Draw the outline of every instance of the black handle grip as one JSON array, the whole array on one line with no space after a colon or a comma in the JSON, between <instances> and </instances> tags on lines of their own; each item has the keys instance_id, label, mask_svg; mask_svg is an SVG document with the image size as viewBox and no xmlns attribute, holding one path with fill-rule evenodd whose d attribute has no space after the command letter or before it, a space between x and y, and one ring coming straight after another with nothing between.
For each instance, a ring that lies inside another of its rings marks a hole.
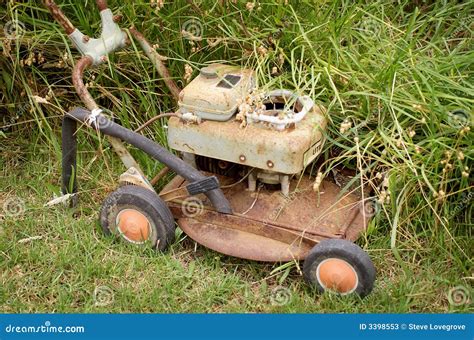
<instances>
[{"instance_id":1,"label":"black handle grip","mask_svg":"<svg viewBox=\"0 0 474 340\"><path fill-rule=\"evenodd\" d=\"M198 181L193 182L187 185L186 188L190 195L195 195L207 192L211 190L218 189L219 187L219 183L218 179L214 176L210 176Z\"/></svg>"}]
</instances>

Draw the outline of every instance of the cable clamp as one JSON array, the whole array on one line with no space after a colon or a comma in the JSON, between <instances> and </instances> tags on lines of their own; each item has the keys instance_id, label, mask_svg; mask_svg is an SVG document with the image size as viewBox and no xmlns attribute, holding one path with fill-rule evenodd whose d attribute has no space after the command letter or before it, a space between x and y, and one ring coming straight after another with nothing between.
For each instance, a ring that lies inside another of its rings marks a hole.
<instances>
[{"instance_id":1,"label":"cable clamp","mask_svg":"<svg viewBox=\"0 0 474 340\"><path fill-rule=\"evenodd\" d=\"M93 109L89 115L87 120L87 124L90 126L92 126L92 123L94 123L95 127L98 128L97 117L104 111L101 109Z\"/></svg>"}]
</instances>

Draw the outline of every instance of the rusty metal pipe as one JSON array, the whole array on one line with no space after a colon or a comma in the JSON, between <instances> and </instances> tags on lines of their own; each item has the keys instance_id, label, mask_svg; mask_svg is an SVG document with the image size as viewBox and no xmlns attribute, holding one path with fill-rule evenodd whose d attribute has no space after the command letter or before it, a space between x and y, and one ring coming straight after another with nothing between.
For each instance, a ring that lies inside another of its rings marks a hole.
<instances>
[{"instance_id":1,"label":"rusty metal pipe","mask_svg":"<svg viewBox=\"0 0 474 340\"><path fill-rule=\"evenodd\" d=\"M162 118L171 117L181 117L181 114L177 113L162 113L164 114L160 114L152 118L143 124L134 131L138 133L148 126L154 122Z\"/></svg>"},{"instance_id":2,"label":"rusty metal pipe","mask_svg":"<svg viewBox=\"0 0 474 340\"><path fill-rule=\"evenodd\" d=\"M83 74L85 70L93 64L93 59L89 56L84 56L79 59L73 69L72 76L72 80L77 93L83 102L86 106L88 110L98 109L98 106L95 101L90 94L85 85L83 81Z\"/></svg>"},{"instance_id":3,"label":"rusty metal pipe","mask_svg":"<svg viewBox=\"0 0 474 340\"><path fill-rule=\"evenodd\" d=\"M129 30L135 39L137 40L147 56L150 59L157 69L158 72L163 79L166 85L177 102L179 99L179 94L181 90L173 80L167 68L163 62L166 58L157 53L155 50L143 35L132 26Z\"/></svg>"},{"instance_id":4,"label":"rusty metal pipe","mask_svg":"<svg viewBox=\"0 0 474 340\"><path fill-rule=\"evenodd\" d=\"M107 0L96 0L96 3L98 7L99 11L102 11L108 8L107 4Z\"/></svg>"},{"instance_id":5,"label":"rusty metal pipe","mask_svg":"<svg viewBox=\"0 0 474 340\"><path fill-rule=\"evenodd\" d=\"M66 34L70 35L75 29L74 25L72 24L53 0L44 0L45 5L49 10L56 21L58 21L64 29L66 33Z\"/></svg>"},{"instance_id":6,"label":"rusty metal pipe","mask_svg":"<svg viewBox=\"0 0 474 340\"><path fill-rule=\"evenodd\" d=\"M165 176L170 172L170 169L166 166L160 170L157 175L150 180L150 184L153 186L161 179Z\"/></svg>"}]
</instances>

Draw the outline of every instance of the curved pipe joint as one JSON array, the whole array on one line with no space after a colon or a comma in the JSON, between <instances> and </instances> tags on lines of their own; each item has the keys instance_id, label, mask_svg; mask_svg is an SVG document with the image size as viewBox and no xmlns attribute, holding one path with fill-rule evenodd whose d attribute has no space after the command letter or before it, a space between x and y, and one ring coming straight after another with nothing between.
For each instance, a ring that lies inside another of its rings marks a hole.
<instances>
[{"instance_id":1,"label":"curved pipe joint","mask_svg":"<svg viewBox=\"0 0 474 340\"><path fill-rule=\"evenodd\" d=\"M97 65L107 60L107 55L126 45L127 41L127 36L114 21L112 11L108 8L106 0L96 0L96 3L99 9L102 25L102 30L100 38L96 39L93 39L83 34L79 29L75 28L53 0L44 0L44 4L48 8L55 19L62 25L69 37L81 53L92 58L93 65Z\"/></svg>"}]
</instances>

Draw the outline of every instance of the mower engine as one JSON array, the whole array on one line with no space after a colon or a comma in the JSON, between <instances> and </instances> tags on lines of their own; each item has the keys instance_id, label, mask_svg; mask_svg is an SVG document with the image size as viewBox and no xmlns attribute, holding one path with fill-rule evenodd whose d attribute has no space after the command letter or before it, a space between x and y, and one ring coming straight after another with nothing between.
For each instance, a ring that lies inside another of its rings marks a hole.
<instances>
[{"instance_id":1,"label":"mower engine","mask_svg":"<svg viewBox=\"0 0 474 340\"><path fill-rule=\"evenodd\" d=\"M255 192L258 182L269 184L280 184L282 193L288 196L290 179L293 175L301 173L320 154L324 141L323 131L327 125L322 110L308 96L299 96L288 90L277 90L251 97L255 84L254 71L221 64L213 64L201 69L200 74L181 91L179 98L179 108L180 118L174 117L168 121L168 142L170 147L183 153L183 159L198 169L226 176L248 176L248 189Z\"/></svg>"}]
</instances>

